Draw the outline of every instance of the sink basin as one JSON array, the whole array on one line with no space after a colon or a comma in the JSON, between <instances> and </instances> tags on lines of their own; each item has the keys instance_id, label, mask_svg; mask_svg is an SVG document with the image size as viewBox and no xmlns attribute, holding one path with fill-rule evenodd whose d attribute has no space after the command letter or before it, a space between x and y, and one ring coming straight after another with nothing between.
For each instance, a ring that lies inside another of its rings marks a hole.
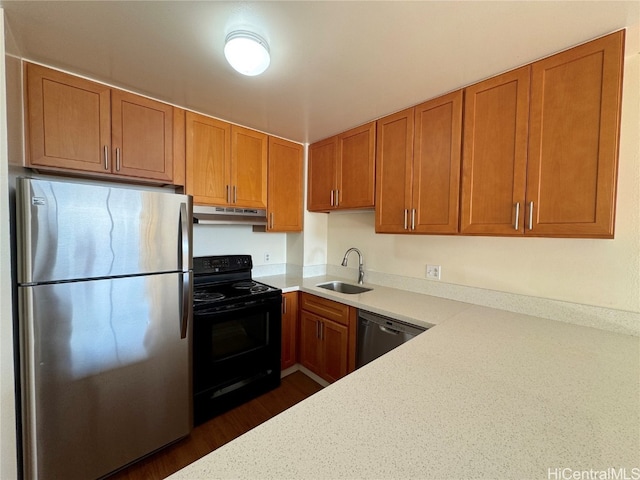
<instances>
[{"instance_id":1,"label":"sink basin","mask_svg":"<svg viewBox=\"0 0 640 480\"><path fill-rule=\"evenodd\" d=\"M358 285L354 285L346 283L339 281L334 281L326 283L316 285L318 287L346 294L356 294L365 292L373 290L371 288L363 287Z\"/></svg>"}]
</instances>

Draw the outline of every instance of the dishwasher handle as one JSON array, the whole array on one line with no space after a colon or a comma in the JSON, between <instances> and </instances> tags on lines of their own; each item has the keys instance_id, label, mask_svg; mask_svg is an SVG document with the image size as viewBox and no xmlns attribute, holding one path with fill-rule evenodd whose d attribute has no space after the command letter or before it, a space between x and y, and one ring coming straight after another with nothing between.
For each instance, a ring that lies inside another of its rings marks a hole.
<instances>
[{"instance_id":1,"label":"dishwasher handle","mask_svg":"<svg viewBox=\"0 0 640 480\"><path fill-rule=\"evenodd\" d=\"M383 332L393 335L398 335L402 333L398 330L395 330L388 327L386 327L382 325L378 325L379 329Z\"/></svg>"},{"instance_id":2,"label":"dishwasher handle","mask_svg":"<svg viewBox=\"0 0 640 480\"><path fill-rule=\"evenodd\" d=\"M358 315L360 322L366 321L378 325L381 331L391 334L398 334L405 333L412 336L415 336L425 331L426 328L404 322L377 314L362 310L359 310Z\"/></svg>"}]
</instances>

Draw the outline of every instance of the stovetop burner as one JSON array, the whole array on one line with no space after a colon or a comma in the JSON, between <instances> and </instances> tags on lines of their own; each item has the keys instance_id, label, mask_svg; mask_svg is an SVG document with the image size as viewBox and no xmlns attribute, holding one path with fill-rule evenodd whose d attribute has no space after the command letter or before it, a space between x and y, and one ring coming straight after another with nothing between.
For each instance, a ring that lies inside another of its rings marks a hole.
<instances>
[{"instance_id":1,"label":"stovetop burner","mask_svg":"<svg viewBox=\"0 0 640 480\"><path fill-rule=\"evenodd\" d=\"M256 282L252 281L245 281L241 282L233 283L231 286L236 289L243 290L250 290L254 287L256 286Z\"/></svg>"},{"instance_id":2,"label":"stovetop burner","mask_svg":"<svg viewBox=\"0 0 640 480\"><path fill-rule=\"evenodd\" d=\"M193 293L193 298L194 302L202 302L209 301L209 302L221 300L226 298L224 294L220 292L201 291L195 290Z\"/></svg>"}]
</instances>

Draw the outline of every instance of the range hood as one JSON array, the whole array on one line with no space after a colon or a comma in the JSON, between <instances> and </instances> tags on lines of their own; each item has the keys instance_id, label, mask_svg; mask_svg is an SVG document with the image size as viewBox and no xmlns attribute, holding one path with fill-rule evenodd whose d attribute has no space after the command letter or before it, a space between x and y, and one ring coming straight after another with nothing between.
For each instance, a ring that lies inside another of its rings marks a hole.
<instances>
[{"instance_id":1,"label":"range hood","mask_svg":"<svg viewBox=\"0 0 640 480\"><path fill-rule=\"evenodd\" d=\"M231 207L224 207L193 205L193 213L194 223L199 224L233 224L256 225L267 225L266 209L255 209Z\"/></svg>"}]
</instances>

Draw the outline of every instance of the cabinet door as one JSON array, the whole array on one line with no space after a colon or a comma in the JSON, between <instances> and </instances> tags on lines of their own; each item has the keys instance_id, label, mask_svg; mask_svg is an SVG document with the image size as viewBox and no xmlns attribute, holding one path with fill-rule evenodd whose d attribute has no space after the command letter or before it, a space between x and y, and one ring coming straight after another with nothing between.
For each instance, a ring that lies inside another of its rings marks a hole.
<instances>
[{"instance_id":1,"label":"cabinet door","mask_svg":"<svg viewBox=\"0 0 640 480\"><path fill-rule=\"evenodd\" d=\"M230 159L231 143L231 124L190 112L186 112L186 193L194 196L194 204L227 206L231 185Z\"/></svg>"},{"instance_id":2,"label":"cabinet door","mask_svg":"<svg viewBox=\"0 0 640 480\"><path fill-rule=\"evenodd\" d=\"M297 362L298 319L298 292L283 293L282 316L281 369L283 370L292 366Z\"/></svg>"},{"instance_id":3,"label":"cabinet door","mask_svg":"<svg viewBox=\"0 0 640 480\"><path fill-rule=\"evenodd\" d=\"M355 128L343 133L338 136L338 158L336 206L342 209L362 208L373 207L375 202L375 134L376 122L371 123Z\"/></svg>"},{"instance_id":4,"label":"cabinet door","mask_svg":"<svg viewBox=\"0 0 640 480\"><path fill-rule=\"evenodd\" d=\"M137 177L164 181L171 183L173 179L173 107L160 102L119 90L112 90L112 150L114 154L114 161L113 172L118 174Z\"/></svg>"},{"instance_id":5,"label":"cabinet door","mask_svg":"<svg viewBox=\"0 0 640 480\"><path fill-rule=\"evenodd\" d=\"M232 124L231 131L231 160L232 202L234 206L262 209L267 209L267 167L268 135L259 132Z\"/></svg>"},{"instance_id":6,"label":"cabinet door","mask_svg":"<svg viewBox=\"0 0 640 480\"><path fill-rule=\"evenodd\" d=\"M520 235L524 233L524 213L529 103L530 67L526 66L489 79L465 89L464 145L463 150L461 217L461 234Z\"/></svg>"},{"instance_id":7,"label":"cabinet door","mask_svg":"<svg viewBox=\"0 0 640 480\"><path fill-rule=\"evenodd\" d=\"M322 361L323 354L322 345L320 339L320 332L322 319L301 309L300 314L300 363L314 373L322 376Z\"/></svg>"},{"instance_id":8,"label":"cabinet door","mask_svg":"<svg viewBox=\"0 0 640 480\"><path fill-rule=\"evenodd\" d=\"M111 139L110 88L96 83L32 64L26 64L27 90L27 109L28 167L50 167L103 173L111 171L110 159Z\"/></svg>"},{"instance_id":9,"label":"cabinet door","mask_svg":"<svg viewBox=\"0 0 640 480\"><path fill-rule=\"evenodd\" d=\"M303 223L303 149L302 145L273 137L269 137L268 185L267 210L268 223L267 227L268 231L302 231Z\"/></svg>"},{"instance_id":10,"label":"cabinet door","mask_svg":"<svg viewBox=\"0 0 640 480\"><path fill-rule=\"evenodd\" d=\"M528 209L526 234L613 238L616 189L618 144L619 138L624 39L624 30L534 63L532 70L531 118L527 180L527 205Z\"/></svg>"},{"instance_id":11,"label":"cabinet door","mask_svg":"<svg viewBox=\"0 0 640 480\"><path fill-rule=\"evenodd\" d=\"M377 121L377 136L376 173L377 177L375 217L375 232L380 233L405 233L409 231L409 212L411 204L411 164L413 156L414 118L414 109L410 108Z\"/></svg>"},{"instance_id":12,"label":"cabinet door","mask_svg":"<svg viewBox=\"0 0 640 480\"><path fill-rule=\"evenodd\" d=\"M336 178L337 146L337 137L331 137L331 138L315 143L309 146L308 157L308 196L307 209L310 211L328 211L334 208L335 197L335 191L337 183Z\"/></svg>"},{"instance_id":13,"label":"cabinet door","mask_svg":"<svg viewBox=\"0 0 640 480\"><path fill-rule=\"evenodd\" d=\"M321 340L323 351L323 369L321 377L330 382L334 382L348 373L348 327L338 324L328 320L323 320L321 327Z\"/></svg>"},{"instance_id":14,"label":"cabinet door","mask_svg":"<svg viewBox=\"0 0 640 480\"><path fill-rule=\"evenodd\" d=\"M444 234L457 233L458 226L462 117L462 91L457 91L415 107L415 124L414 153L412 173L412 230L421 233L435 233Z\"/></svg>"}]
</instances>

